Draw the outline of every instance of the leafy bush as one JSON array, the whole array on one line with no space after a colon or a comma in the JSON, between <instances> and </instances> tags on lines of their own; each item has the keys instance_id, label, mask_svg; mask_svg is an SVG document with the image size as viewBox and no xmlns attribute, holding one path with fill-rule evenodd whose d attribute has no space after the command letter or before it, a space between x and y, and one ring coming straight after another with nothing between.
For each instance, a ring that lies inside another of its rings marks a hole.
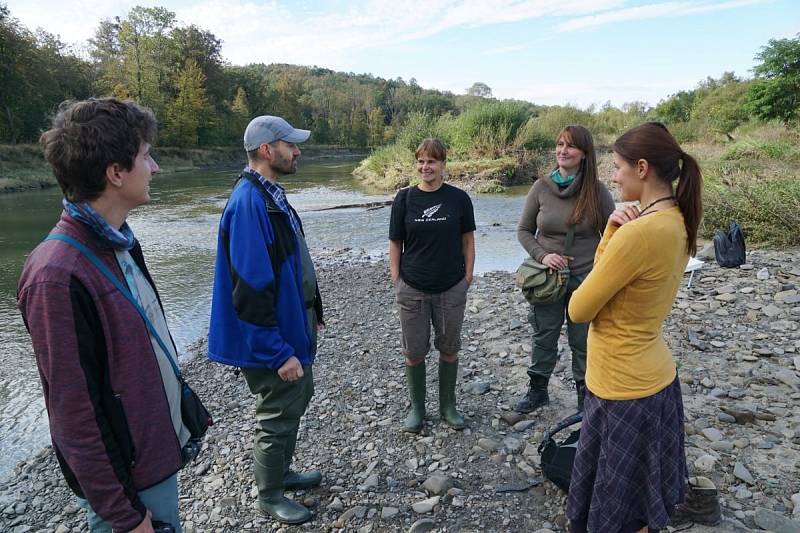
<instances>
[{"instance_id":1,"label":"leafy bush","mask_svg":"<svg viewBox=\"0 0 800 533\"><path fill-rule=\"evenodd\" d=\"M544 110L540 116L530 118L519 131L515 140L515 145L522 148L533 150L554 150L556 135L566 126L572 124L582 124L591 130L593 123L592 113L570 106L554 106Z\"/></svg>"}]
</instances>

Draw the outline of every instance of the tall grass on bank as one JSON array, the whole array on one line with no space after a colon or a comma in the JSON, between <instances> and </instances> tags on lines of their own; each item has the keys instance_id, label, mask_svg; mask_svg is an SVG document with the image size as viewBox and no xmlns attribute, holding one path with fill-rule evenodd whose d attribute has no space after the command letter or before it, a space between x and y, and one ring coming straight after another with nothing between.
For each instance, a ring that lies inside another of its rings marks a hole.
<instances>
[{"instance_id":1,"label":"tall grass on bank","mask_svg":"<svg viewBox=\"0 0 800 533\"><path fill-rule=\"evenodd\" d=\"M722 176L718 176L708 173L705 181L704 200L704 215L700 234L711 238L715 229L727 229L731 221L738 221L742 227L749 243L783 247L800 244L800 179L796 176L780 176L769 179L754 178L750 172L737 169Z\"/></svg>"},{"instance_id":2,"label":"tall grass on bank","mask_svg":"<svg viewBox=\"0 0 800 533\"><path fill-rule=\"evenodd\" d=\"M763 126L745 135L740 135L740 139L723 150L718 162L707 165L704 169L705 180L704 201L705 211L702 232L705 236L711 236L715 228L726 229L731 221L738 221L745 231L746 237L750 242L775 246L790 246L800 244L800 151L797 141L798 133L793 130Z\"/></svg>"}]
</instances>

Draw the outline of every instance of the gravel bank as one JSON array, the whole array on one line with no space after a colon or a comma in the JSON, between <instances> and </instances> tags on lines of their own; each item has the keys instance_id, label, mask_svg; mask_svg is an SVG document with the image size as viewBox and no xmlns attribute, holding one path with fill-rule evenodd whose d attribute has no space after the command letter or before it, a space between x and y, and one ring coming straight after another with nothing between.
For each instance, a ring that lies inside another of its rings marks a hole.
<instances>
[{"instance_id":1,"label":"gravel bank","mask_svg":"<svg viewBox=\"0 0 800 533\"><path fill-rule=\"evenodd\" d=\"M458 396L460 409L468 417L468 428L457 433L438 421L435 357L428 356L428 421L419 437L399 431L407 404L396 312L385 263L365 261L357 252L324 251L317 255L328 326L322 339L315 369L316 393L300 431L296 466L323 470L323 486L293 495L317 513L312 523L284 528L256 512L250 459L254 404L243 378L233 370L206 362L204 340L191 349L196 355L183 363L189 380L205 400L217 420L196 463L181 472L181 508L185 531L449 531L563 531L565 495L549 482L541 483L537 446L545 429L574 410L575 402L566 338L562 337L563 356L551 382L551 405L530 417L509 410L528 382L525 370L530 353L527 305L506 273L490 273L477 278L469 294ZM796 252L753 251L744 269L722 269L710 262L696 274L691 289L684 283L665 332L681 366L687 424L687 451L690 470L713 478L720 490L725 521L718 531L800 531L800 260ZM17 467L12 480L0 486L0 531L85 531L84 518L68 491L49 448ZM698 526L689 531L712 531Z\"/></svg>"}]
</instances>

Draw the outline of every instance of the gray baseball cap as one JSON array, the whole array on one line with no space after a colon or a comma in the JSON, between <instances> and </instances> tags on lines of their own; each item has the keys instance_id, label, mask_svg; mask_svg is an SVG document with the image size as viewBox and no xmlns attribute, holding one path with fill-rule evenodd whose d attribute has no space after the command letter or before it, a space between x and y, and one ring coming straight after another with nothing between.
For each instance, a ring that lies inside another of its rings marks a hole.
<instances>
[{"instance_id":1,"label":"gray baseball cap","mask_svg":"<svg viewBox=\"0 0 800 533\"><path fill-rule=\"evenodd\" d=\"M310 135L310 130L295 129L284 119L280 117L267 115L262 115L251 120L246 129L244 135L244 149L249 152L256 149L263 144L267 144L282 140L288 143L301 143L306 141Z\"/></svg>"}]
</instances>

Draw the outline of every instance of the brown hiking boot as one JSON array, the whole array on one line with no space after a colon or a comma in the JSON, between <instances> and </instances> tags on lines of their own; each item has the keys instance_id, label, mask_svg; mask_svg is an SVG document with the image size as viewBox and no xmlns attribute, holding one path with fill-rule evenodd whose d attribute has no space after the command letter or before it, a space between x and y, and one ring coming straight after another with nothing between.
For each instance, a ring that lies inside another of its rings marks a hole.
<instances>
[{"instance_id":1,"label":"brown hiking boot","mask_svg":"<svg viewBox=\"0 0 800 533\"><path fill-rule=\"evenodd\" d=\"M676 506L672 519L672 525L675 526L692 522L698 524L710 526L716 526L722 521L717 489L711 480L703 476L689 477L686 501Z\"/></svg>"}]
</instances>

